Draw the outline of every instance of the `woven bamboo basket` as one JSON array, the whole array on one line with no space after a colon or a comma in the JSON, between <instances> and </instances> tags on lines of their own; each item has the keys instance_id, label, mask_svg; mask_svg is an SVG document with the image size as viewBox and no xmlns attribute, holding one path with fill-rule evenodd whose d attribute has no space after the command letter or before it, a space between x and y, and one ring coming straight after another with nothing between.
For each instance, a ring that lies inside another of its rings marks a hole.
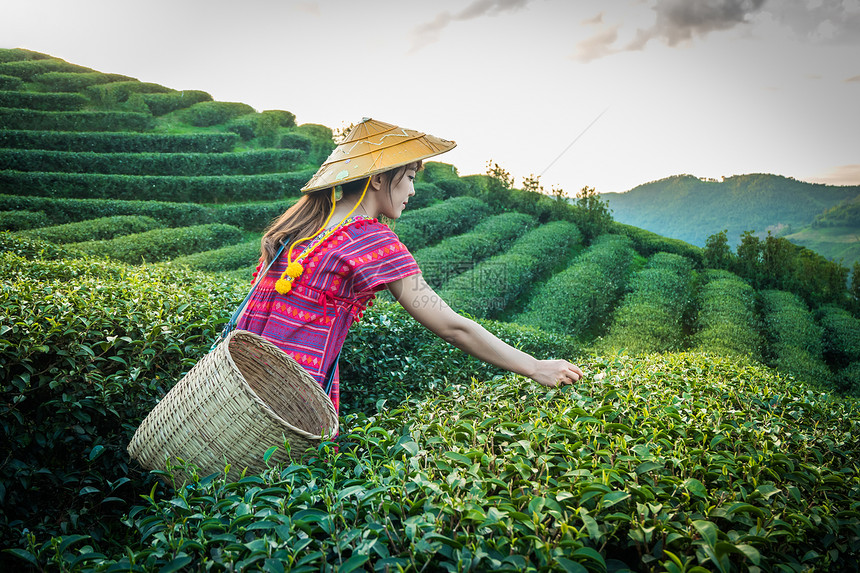
<instances>
[{"instance_id":1,"label":"woven bamboo basket","mask_svg":"<svg viewBox=\"0 0 860 573\"><path fill-rule=\"evenodd\" d=\"M279 446L269 462L287 462L336 434L338 427L337 414L331 401L320 386L294 359L260 336L243 330L233 330L218 346L198 362L168 393L147 416L135 433L128 447L129 454L147 469L164 469L169 460L175 464L177 458L197 467L200 477L223 471L227 463L231 466L230 476L246 467L250 473L258 473L267 467L263 457L268 447ZM188 477L180 471L176 477Z\"/></svg>"}]
</instances>

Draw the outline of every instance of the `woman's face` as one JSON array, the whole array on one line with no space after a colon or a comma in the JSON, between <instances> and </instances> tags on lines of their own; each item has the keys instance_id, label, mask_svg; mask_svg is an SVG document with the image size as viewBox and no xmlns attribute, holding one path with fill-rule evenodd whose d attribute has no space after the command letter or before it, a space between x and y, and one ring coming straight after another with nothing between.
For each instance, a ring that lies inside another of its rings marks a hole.
<instances>
[{"instance_id":1,"label":"woman's face","mask_svg":"<svg viewBox=\"0 0 860 573\"><path fill-rule=\"evenodd\" d=\"M398 219L407 205L409 198L415 194L414 185L414 181L416 174L416 169L408 168L400 179L392 183L389 194L385 185L382 189L381 214L391 219Z\"/></svg>"}]
</instances>

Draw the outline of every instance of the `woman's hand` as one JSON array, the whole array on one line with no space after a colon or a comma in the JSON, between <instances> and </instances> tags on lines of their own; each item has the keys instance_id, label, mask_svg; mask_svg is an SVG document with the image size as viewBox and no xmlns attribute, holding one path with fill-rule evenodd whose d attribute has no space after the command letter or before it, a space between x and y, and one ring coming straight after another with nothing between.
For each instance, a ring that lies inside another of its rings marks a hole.
<instances>
[{"instance_id":1,"label":"woman's hand","mask_svg":"<svg viewBox=\"0 0 860 573\"><path fill-rule=\"evenodd\" d=\"M581 369L577 366L565 360L537 360L537 367L533 373L529 375L530 378L544 386L553 387L572 384L582 379L584 375Z\"/></svg>"}]
</instances>

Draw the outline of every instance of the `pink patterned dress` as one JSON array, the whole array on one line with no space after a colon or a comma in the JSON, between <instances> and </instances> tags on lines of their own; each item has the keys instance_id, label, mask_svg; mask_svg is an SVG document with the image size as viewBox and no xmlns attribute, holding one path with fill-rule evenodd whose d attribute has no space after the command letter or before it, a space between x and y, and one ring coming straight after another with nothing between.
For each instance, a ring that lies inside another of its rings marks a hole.
<instances>
[{"instance_id":1,"label":"pink patterned dress","mask_svg":"<svg viewBox=\"0 0 860 573\"><path fill-rule=\"evenodd\" d=\"M275 283L286 267L286 251L272 266L252 295L236 327L261 335L289 354L300 364L324 387L329 369L336 360L352 323L360 319L378 291L388 283L419 273L420 269L409 251L388 227L374 219L358 216L343 226L319 245L303 263L304 273L294 281L290 292L283 296L275 290ZM334 380L329 395L339 413L339 373L336 368ZM297 252L303 252L309 242L296 246ZM259 264L254 279L262 268Z\"/></svg>"}]
</instances>

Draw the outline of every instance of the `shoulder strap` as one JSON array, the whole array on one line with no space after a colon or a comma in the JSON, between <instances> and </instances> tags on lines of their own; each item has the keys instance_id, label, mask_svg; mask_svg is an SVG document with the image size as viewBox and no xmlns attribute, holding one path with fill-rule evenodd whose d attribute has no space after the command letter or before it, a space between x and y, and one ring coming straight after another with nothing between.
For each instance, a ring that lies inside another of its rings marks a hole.
<instances>
[{"instance_id":1,"label":"shoulder strap","mask_svg":"<svg viewBox=\"0 0 860 573\"><path fill-rule=\"evenodd\" d=\"M279 250L262 273L258 275L257 279L244 299L233 313L230 319L223 329L217 340L212 344L212 349L233 330L235 329L239 316L257 287L259 285L274 263L280 257L286 245L282 244Z\"/></svg>"}]
</instances>

